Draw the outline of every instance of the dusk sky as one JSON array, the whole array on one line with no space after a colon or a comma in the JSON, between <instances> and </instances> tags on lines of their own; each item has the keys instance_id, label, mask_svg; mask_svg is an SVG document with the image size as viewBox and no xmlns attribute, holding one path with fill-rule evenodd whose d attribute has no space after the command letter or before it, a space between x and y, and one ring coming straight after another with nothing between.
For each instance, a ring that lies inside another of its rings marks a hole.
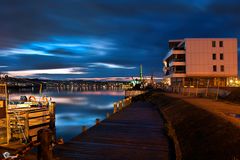
<instances>
[{"instance_id":1,"label":"dusk sky","mask_svg":"<svg viewBox=\"0 0 240 160\"><path fill-rule=\"evenodd\" d=\"M162 60L168 50L168 40L172 39L210 37L231 37L240 38L240 0L180 0L176 1L156 0L40 0L0 0L0 70L12 76L35 78L64 79L93 78L105 78L112 77L111 80L120 79L126 77L139 76L139 65L143 64L143 74L146 75L162 76Z\"/></svg>"}]
</instances>

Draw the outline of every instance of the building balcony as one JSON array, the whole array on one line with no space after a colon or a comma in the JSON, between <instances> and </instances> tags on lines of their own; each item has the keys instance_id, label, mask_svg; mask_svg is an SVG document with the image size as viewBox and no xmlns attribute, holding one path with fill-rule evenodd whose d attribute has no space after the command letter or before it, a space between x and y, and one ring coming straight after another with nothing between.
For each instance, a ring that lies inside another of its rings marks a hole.
<instances>
[{"instance_id":1,"label":"building balcony","mask_svg":"<svg viewBox=\"0 0 240 160\"><path fill-rule=\"evenodd\" d=\"M170 50L164 59L164 61L167 61L172 55L185 54L186 53L185 50L175 49L177 50L173 49L171 50Z\"/></svg>"},{"instance_id":2,"label":"building balcony","mask_svg":"<svg viewBox=\"0 0 240 160\"><path fill-rule=\"evenodd\" d=\"M185 66L186 65L185 61L173 61L169 63L169 67L176 66Z\"/></svg>"},{"instance_id":3,"label":"building balcony","mask_svg":"<svg viewBox=\"0 0 240 160\"><path fill-rule=\"evenodd\" d=\"M176 73L172 73L170 74L165 76L166 78L179 77L177 78L186 77L186 73L178 73L174 72Z\"/></svg>"},{"instance_id":4,"label":"building balcony","mask_svg":"<svg viewBox=\"0 0 240 160\"><path fill-rule=\"evenodd\" d=\"M177 49L179 50L171 50L172 54L185 54L187 52L185 50L181 50Z\"/></svg>"}]
</instances>

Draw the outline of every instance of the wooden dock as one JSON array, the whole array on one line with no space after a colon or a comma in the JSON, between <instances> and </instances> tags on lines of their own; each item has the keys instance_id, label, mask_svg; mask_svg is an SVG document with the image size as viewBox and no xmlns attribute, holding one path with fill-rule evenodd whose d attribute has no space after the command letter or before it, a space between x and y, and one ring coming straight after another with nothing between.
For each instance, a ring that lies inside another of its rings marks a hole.
<instances>
[{"instance_id":1,"label":"wooden dock","mask_svg":"<svg viewBox=\"0 0 240 160\"><path fill-rule=\"evenodd\" d=\"M82 133L68 142L55 148L55 156L59 159L95 159L99 160L104 159L113 159L118 160L129 159L138 160L143 159L152 160L156 159L163 160L172 159L170 152L169 142L167 137L164 132L164 127L163 121L157 109L152 105L146 102L136 102L109 117L93 127Z\"/></svg>"}]
</instances>

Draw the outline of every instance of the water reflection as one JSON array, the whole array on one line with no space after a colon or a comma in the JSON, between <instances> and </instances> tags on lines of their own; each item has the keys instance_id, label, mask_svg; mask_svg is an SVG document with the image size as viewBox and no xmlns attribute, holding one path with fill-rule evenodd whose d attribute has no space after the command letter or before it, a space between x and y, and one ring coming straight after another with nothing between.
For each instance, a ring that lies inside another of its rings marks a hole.
<instances>
[{"instance_id":1,"label":"water reflection","mask_svg":"<svg viewBox=\"0 0 240 160\"><path fill-rule=\"evenodd\" d=\"M103 91L79 91L75 92L63 91L59 92L55 91L47 91L43 92L43 95L47 95L53 98L51 99L57 103L56 112L56 128L58 137L63 137L65 141L67 141L80 133L83 125L89 127L95 124L95 118L105 119L107 112L112 112L113 108L113 103L123 98L125 92L117 90L105 90ZM25 93L13 93L10 95L10 99L19 99L20 95L26 95L28 96L33 95L39 98L39 94Z\"/></svg>"}]
</instances>

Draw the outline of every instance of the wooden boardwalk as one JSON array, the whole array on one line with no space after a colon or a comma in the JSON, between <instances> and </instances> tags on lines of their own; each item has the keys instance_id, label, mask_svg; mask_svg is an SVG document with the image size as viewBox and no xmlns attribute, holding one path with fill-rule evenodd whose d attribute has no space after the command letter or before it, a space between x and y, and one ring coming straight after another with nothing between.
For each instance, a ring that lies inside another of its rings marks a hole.
<instances>
[{"instance_id":1,"label":"wooden boardwalk","mask_svg":"<svg viewBox=\"0 0 240 160\"><path fill-rule=\"evenodd\" d=\"M57 146L55 150L55 156L61 159L90 159L94 160L117 159L122 160L129 159L138 160L142 159L151 160L157 159L161 160L170 159L170 154L168 138L164 133L163 126L163 122L158 111L155 107L150 104L146 102L136 102L129 107L125 108L121 111L117 113L112 115L107 119L103 121L99 124L93 127L82 133L68 142L62 145Z\"/></svg>"}]
</instances>

